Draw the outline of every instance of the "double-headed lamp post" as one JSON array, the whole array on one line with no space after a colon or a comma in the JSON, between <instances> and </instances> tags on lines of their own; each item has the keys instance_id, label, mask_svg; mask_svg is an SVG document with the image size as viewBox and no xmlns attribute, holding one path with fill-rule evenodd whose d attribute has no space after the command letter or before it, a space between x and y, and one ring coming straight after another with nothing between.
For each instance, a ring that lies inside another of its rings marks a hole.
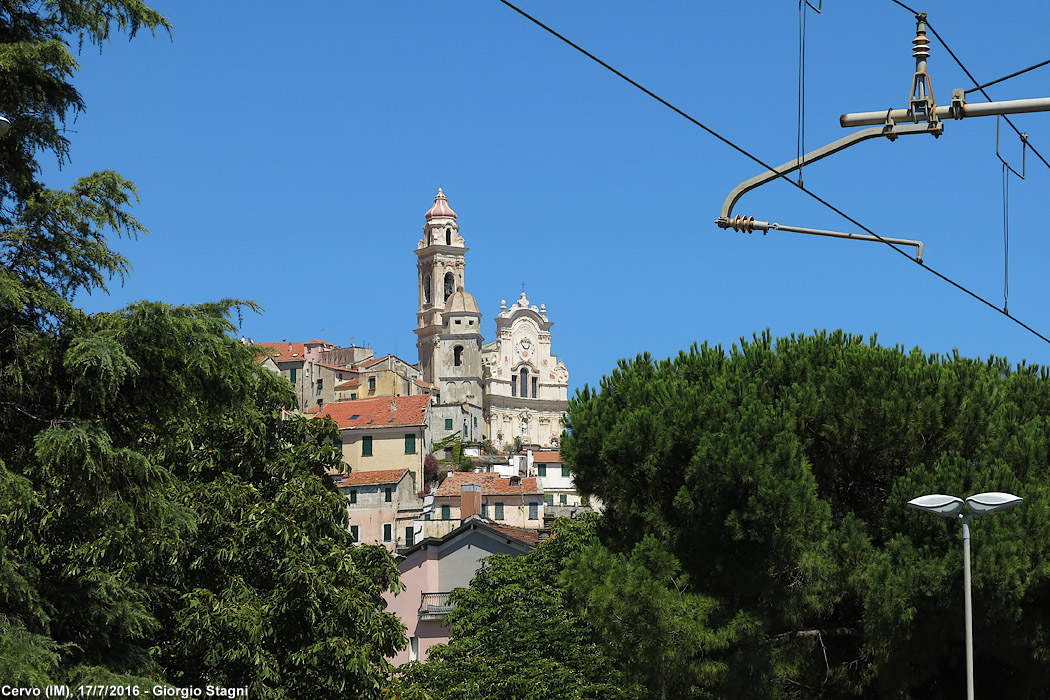
<instances>
[{"instance_id":1,"label":"double-headed lamp post","mask_svg":"<svg viewBox=\"0 0 1050 700\"><path fill-rule=\"evenodd\" d=\"M967 700L974 700L972 618L969 521L973 518L1009 510L1022 504L1023 498L1008 493L996 492L988 492L970 496L964 501L957 497L940 494L927 495L913 499L906 504L910 507L947 518L960 520L962 527L963 551L966 666L967 676ZM961 512L965 504L970 509L966 515Z\"/></svg>"}]
</instances>

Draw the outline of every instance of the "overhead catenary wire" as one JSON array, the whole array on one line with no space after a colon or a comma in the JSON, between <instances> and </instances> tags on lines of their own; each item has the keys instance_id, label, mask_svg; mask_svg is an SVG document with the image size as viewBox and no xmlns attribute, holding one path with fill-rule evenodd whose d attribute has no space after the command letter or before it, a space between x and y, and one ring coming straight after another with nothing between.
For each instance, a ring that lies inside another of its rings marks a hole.
<instances>
[{"instance_id":1,"label":"overhead catenary wire","mask_svg":"<svg viewBox=\"0 0 1050 700\"><path fill-rule=\"evenodd\" d=\"M498 0L503 4L523 17L671 110L740 154L793 185L816 201L883 243L914 264L918 264L921 268L1004 316L1033 335L1050 345L1050 339L1020 319L999 308L995 304L933 268L915 260L907 252L887 241L881 236L801 184L791 181L788 177L745 149L701 122L697 119L647 88L512 3L508 0ZM905 7L898 0L892 0Z\"/></svg>"},{"instance_id":2,"label":"overhead catenary wire","mask_svg":"<svg viewBox=\"0 0 1050 700\"><path fill-rule=\"evenodd\" d=\"M984 97L991 103L992 99L983 88L986 87L979 84L979 82L970 72L927 19L927 28L931 32L961 69L973 83L976 87L974 89L979 90ZM1050 164L1029 142L1028 146L1039 159L1050 169ZM917 12L899 0L890 0L890 1L913 14L918 14ZM1006 121L1020 138L1023 132L1007 117L1003 116Z\"/></svg>"},{"instance_id":3,"label":"overhead catenary wire","mask_svg":"<svg viewBox=\"0 0 1050 700\"><path fill-rule=\"evenodd\" d=\"M1013 78L1043 66L1050 64L1050 59L1048 59L1032 66L1015 72L992 81L974 87L964 91L964 94L968 94Z\"/></svg>"}]
</instances>

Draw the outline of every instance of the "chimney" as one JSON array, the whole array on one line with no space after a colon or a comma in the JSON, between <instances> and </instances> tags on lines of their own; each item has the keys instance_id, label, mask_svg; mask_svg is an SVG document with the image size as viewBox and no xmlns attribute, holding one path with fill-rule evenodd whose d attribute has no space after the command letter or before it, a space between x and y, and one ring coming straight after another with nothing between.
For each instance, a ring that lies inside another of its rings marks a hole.
<instances>
[{"instance_id":1,"label":"chimney","mask_svg":"<svg viewBox=\"0 0 1050 700\"><path fill-rule=\"evenodd\" d=\"M480 515L481 507L482 486L478 484L465 484L461 486L460 520L465 522L468 518L474 515Z\"/></svg>"}]
</instances>

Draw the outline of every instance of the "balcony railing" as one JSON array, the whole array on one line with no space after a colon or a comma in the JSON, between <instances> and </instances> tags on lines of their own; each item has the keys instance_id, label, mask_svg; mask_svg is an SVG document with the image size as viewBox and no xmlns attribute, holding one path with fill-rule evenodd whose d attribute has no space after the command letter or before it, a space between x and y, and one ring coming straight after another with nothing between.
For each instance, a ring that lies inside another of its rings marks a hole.
<instances>
[{"instance_id":1,"label":"balcony railing","mask_svg":"<svg viewBox=\"0 0 1050 700\"><path fill-rule=\"evenodd\" d=\"M437 592L425 593L421 593L421 603L418 614L419 620L439 620L445 617L455 606L449 604L450 592Z\"/></svg>"}]
</instances>

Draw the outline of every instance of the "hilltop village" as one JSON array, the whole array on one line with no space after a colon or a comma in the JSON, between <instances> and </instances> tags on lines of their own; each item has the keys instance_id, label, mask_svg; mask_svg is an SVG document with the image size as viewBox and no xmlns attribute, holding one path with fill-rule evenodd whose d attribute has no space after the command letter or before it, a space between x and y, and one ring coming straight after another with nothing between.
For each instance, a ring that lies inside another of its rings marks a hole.
<instances>
[{"instance_id":1,"label":"hilltop village","mask_svg":"<svg viewBox=\"0 0 1050 700\"><path fill-rule=\"evenodd\" d=\"M393 355L376 356L372 348L338 346L322 340L253 343L263 350L259 362L293 383L301 411L335 420L345 469L330 475L347 500L349 529L357 542L379 544L397 553L406 591L388 602L409 628L410 648L395 661L424 660L427 647L448 638L441 623L451 588L468 585L483 557L496 552L522 554L547 535L546 525L555 517L574 515L591 507L576 491L569 470L562 465L558 450L568 389L568 370L552 351L551 323L545 304L532 305L523 292L513 305L501 300L493 340L483 340L481 310L466 285L466 243L446 195L439 188L417 244L417 298L416 327L418 362L414 364Z\"/></svg>"}]
</instances>

